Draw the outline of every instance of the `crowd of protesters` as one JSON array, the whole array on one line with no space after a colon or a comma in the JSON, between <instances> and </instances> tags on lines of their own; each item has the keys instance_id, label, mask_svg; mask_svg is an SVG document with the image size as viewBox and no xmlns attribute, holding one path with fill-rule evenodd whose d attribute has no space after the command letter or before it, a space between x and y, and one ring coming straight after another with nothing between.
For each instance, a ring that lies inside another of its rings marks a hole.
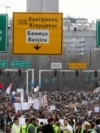
<instances>
[{"instance_id":1,"label":"crowd of protesters","mask_svg":"<svg viewBox=\"0 0 100 133\"><path fill-rule=\"evenodd\" d=\"M48 96L47 97L47 104L46 106L42 105L41 106L39 110L34 109L32 105L31 105L29 110L24 110L15 112L14 103L12 103L11 98L9 95L4 92L0 92L0 129L1 129L6 133L25 133L22 130L21 125L18 132L14 131L14 123L15 125L17 124L18 126L18 118L24 116L26 120L26 127L25 132L28 133L36 133L40 132L45 133L91 133L100 133L100 109L97 111L95 111L95 107L99 107L100 105L99 97L98 93L81 91L67 91L61 92L57 91L53 92L39 92L41 91L34 93L28 93L30 94L25 93L24 100L28 102L28 95L32 98L40 98L44 95ZM38 119L47 119L47 123L43 122L39 123ZM50 112L49 108L51 105L55 105L55 109L51 111ZM18 99L18 95L20 94L15 94L15 103ZM58 122L61 119L63 119L63 123ZM33 127L37 127L38 126L37 130Z\"/></svg>"}]
</instances>

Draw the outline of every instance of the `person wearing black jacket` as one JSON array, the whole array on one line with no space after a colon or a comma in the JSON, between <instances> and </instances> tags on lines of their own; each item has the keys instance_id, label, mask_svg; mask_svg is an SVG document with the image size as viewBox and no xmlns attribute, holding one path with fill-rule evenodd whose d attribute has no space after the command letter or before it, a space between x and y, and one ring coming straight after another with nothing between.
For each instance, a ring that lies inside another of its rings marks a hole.
<instances>
[{"instance_id":1,"label":"person wearing black jacket","mask_svg":"<svg viewBox=\"0 0 100 133\"><path fill-rule=\"evenodd\" d=\"M53 118L49 118L48 120L48 124L44 125L42 131L42 133L54 133L53 125L54 123L54 119Z\"/></svg>"},{"instance_id":2,"label":"person wearing black jacket","mask_svg":"<svg viewBox=\"0 0 100 133\"><path fill-rule=\"evenodd\" d=\"M96 132L99 133L100 133L100 119L98 119L100 118L96 119L95 124L96 122Z\"/></svg>"},{"instance_id":3,"label":"person wearing black jacket","mask_svg":"<svg viewBox=\"0 0 100 133\"><path fill-rule=\"evenodd\" d=\"M2 113L0 113L0 129L3 130L4 130L4 114Z\"/></svg>"},{"instance_id":4,"label":"person wearing black jacket","mask_svg":"<svg viewBox=\"0 0 100 133\"><path fill-rule=\"evenodd\" d=\"M40 121L40 125L37 129L37 133L42 133L43 128L43 124L45 123L41 122Z\"/></svg>"}]
</instances>

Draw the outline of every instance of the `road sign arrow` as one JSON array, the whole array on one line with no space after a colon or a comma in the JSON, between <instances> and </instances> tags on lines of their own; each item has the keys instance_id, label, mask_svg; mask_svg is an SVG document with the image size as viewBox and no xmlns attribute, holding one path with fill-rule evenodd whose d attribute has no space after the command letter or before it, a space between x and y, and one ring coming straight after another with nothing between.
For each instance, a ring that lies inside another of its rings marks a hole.
<instances>
[{"instance_id":1,"label":"road sign arrow","mask_svg":"<svg viewBox=\"0 0 100 133\"><path fill-rule=\"evenodd\" d=\"M38 50L42 47L39 46L38 45L34 46L35 49Z\"/></svg>"}]
</instances>

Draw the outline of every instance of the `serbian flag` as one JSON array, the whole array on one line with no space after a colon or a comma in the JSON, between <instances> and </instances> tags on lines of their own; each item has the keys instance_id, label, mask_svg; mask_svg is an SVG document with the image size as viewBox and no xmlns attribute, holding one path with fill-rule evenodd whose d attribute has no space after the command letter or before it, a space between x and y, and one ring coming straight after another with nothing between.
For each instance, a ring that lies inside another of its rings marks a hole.
<instances>
[{"instance_id":1,"label":"serbian flag","mask_svg":"<svg viewBox=\"0 0 100 133\"><path fill-rule=\"evenodd\" d=\"M2 83L0 83L0 89L1 91L4 87Z\"/></svg>"},{"instance_id":2,"label":"serbian flag","mask_svg":"<svg viewBox=\"0 0 100 133\"><path fill-rule=\"evenodd\" d=\"M13 104L15 101L15 97L11 92L9 96L10 96L10 100Z\"/></svg>"},{"instance_id":3,"label":"serbian flag","mask_svg":"<svg viewBox=\"0 0 100 133\"><path fill-rule=\"evenodd\" d=\"M10 83L6 90L6 94L10 94L12 90L12 83Z\"/></svg>"}]
</instances>

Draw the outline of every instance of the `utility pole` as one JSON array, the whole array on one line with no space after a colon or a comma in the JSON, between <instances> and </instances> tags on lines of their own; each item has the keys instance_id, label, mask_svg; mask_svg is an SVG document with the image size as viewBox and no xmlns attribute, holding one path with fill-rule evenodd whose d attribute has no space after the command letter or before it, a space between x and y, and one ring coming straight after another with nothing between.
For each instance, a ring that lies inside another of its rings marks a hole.
<instances>
[{"instance_id":1,"label":"utility pole","mask_svg":"<svg viewBox=\"0 0 100 133\"><path fill-rule=\"evenodd\" d=\"M90 66L90 70L91 68L91 47L90 50L90 64L89 62Z\"/></svg>"}]
</instances>

